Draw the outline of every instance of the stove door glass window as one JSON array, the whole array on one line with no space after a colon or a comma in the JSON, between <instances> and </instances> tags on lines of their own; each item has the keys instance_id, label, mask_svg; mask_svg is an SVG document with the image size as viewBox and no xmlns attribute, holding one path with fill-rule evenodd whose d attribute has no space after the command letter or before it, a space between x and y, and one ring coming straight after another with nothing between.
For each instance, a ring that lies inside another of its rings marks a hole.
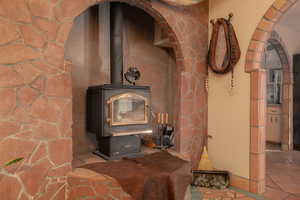
<instances>
[{"instance_id":1,"label":"stove door glass window","mask_svg":"<svg viewBox=\"0 0 300 200\"><path fill-rule=\"evenodd\" d=\"M120 125L140 124L144 124L148 123L148 111L147 113L148 100L144 97L140 95L133 93L126 93L124 94L118 95L113 97L108 101L109 109L109 121L111 126Z\"/></svg>"}]
</instances>

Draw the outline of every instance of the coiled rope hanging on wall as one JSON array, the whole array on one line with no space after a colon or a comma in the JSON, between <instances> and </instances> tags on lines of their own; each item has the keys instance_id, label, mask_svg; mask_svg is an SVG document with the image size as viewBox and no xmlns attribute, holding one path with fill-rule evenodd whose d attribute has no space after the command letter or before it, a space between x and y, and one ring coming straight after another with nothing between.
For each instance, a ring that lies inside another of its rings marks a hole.
<instances>
[{"instance_id":1,"label":"coiled rope hanging on wall","mask_svg":"<svg viewBox=\"0 0 300 200\"><path fill-rule=\"evenodd\" d=\"M211 23L213 26L212 36L211 38L208 56L208 64L212 71L219 74L225 74L231 71L233 71L234 67L240 59L241 53L238 41L233 27L231 23L231 19L233 16L233 14L230 14L228 19L220 18L215 21L211 19ZM221 29L222 27L224 30L225 39L226 43L226 52L221 66L217 66L216 55L217 47L219 36Z\"/></svg>"}]
</instances>

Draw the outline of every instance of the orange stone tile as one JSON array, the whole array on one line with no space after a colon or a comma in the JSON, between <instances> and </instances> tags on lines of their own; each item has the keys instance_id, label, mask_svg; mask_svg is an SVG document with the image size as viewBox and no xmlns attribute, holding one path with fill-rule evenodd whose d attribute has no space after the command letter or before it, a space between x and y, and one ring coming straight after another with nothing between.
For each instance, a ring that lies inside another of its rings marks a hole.
<instances>
[{"instance_id":1,"label":"orange stone tile","mask_svg":"<svg viewBox=\"0 0 300 200\"><path fill-rule=\"evenodd\" d=\"M0 33L1 31L0 45L2 45L16 40L20 37L19 36L17 29L17 26L14 24L2 19L0 19Z\"/></svg>"},{"instance_id":2,"label":"orange stone tile","mask_svg":"<svg viewBox=\"0 0 300 200\"><path fill-rule=\"evenodd\" d=\"M2 1L1 4L1 15L8 18L13 21L15 21L29 23L31 22L31 16L25 1L15 0L12 0L8 1Z\"/></svg>"},{"instance_id":3,"label":"orange stone tile","mask_svg":"<svg viewBox=\"0 0 300 200\"><path fill-rule=\"evenodd\" d=\"M254 51L263 52L265 45L265 43L263 42L251 40L253 41L250 42L249 49Z\"/></svg>"},{"instance_id":4,"label":"orange stone tile","mask_svg":"<svg viewBox=\"0 0 300 200\"><path fill-rule=\"evenodd\" d=\"M269 32L267 32L262 30L256 29L252 38L252 40L260 41L262 42L266 42L269 37Z\"/></svg>"},{"instance_id":5,"label":"orange stone tile","mask_svg":"<svg viewBox=\"0 0 300 200\"><path fill-rule=\"evenodd\" d=\"M49 18L53 17L53 11L52 6L48 1L38 0L29 0L28 5L29 3L29 8L33 16L43 17L45 18Z\"/></svg>"},{"instance_id":6,"label":"orange stone tile","mask_svg":"<svg viewBox=\"0 0 300 200\"><path fill-rule=\"evenodd\" d=\"M260 126L264 127L266 124L266 102L263 100L251 100L251 120L250 125L253 126Z\"/></svg>"},{"instance_id":7,"label":"orange stone tile","mask_svg":"<svg viewBox=\"0 0 300 200\"><path fill-rule=\"evenodd\" d=\"M265 15L266 18L272 21L277 22L280 17L281 17L282 13L278 10L273 7L269 8L271 9L268 9L267 13Z\"/></svg>"},{"instance_id":8,"label":"orange stone tile","mask_svg":"<svg viewBox=\"0 0 300 200\"><path fill-rule=\"evenodd\" d=\"M59 117L61 113L58 106L52 103L46 98L40 97L34 102L31 108L31 115L36 118L44 120L50 122L55 122L59 121L58 115Z\"/></svg>"},{"instance_id":9,"label":"orange stone tile","mask_svg":"<svg viewBox=\"0 0 300 200\"><path fill-rule=\"evenodd\" d=\"M9 44L11 45L1 46L0 49L0 64L14 64L16 63L39 58L41 55L41 53L32 49L32 48L26 46L21 44Z\"/></svg>"},{"instance_id":10,"label":"orange stone tile","mask_svg":"<svg viewBox=\"0 0 300 200\"><path fill-rule=\"evenodd\" d=\"M59 26L55 21L42 18L34 18L34 25L39 29L45 34L46 34L47 38L52 41L56 39Z\"/></svg>"},{"instance_id":11,"label":"orange stone tile","mask_svg":"<svg viewBox=\"0 0 300 200\"><path fill-rule=\"evenodd\" d=\"M280 10L285 7L287 3L291 3L287 1L289 0L276 0L273 4L273 5L276 9Z\"/></svg>"},{"instance_id":12,"label":"orange stone tile","mask_svg":"<svg viewBox=\"0 0 300 200\"><path fill-rule=\"evenodd\" d=\"M45 58L48 63L57 67L62 67L64 62L64 49L61 47L53 43L48 43L48 45L46 49L44 55L45 53Z\"/></svg>"},{"instance_id":13,"label":"orange stone tile","mask_svg":"<svg viewBox=\"0 0 300 200\"><path fill-rule=\"evenodd\" d=\"M256 200L254 198L248 197L240 197L235 199L239 200Z\"/></svg>"},{"instance_id":14,"label":"orange stone tile","mask_svg":"<svg viewBox=\"0 0 300 200\"><path fill-rule=\"evenodd\" d=\"M91 187L87 186L80 186L76 187L72 187L70 193L69 200L76 199L82 199L87 196L94 196L95 194L95 193Z\"/></svg>"},{"instance_id":15,"label":"orange stone tile","mask_svg":"<svg viewBox=\"0 0 300 200\"><path fill-rule=\"evenodd\" d=\"M261 62L262 58L262 53L260 52L252 51L248 51L246 56L246 60L249 61L257 62Z\"/></svg>"},{"instance_id":16,"label":"orange stone tile","mask_svg":"<svg viewBox=\"0 0 300 200\"><path fill-rule=\"evenodd\" d=\"M12 135L16 133L20 130L20 124L19 124L15 122L4 121L0 121L0 140L5 137Z\"/></svg>"},{"instance_id":17,"label":"orange stone tile","mask_svg":"<svg viewBox=\"0 0 300 200\"><path fill-rule=\"evenodd\" d=\"M12 67L2 66L0 64L0 75L1 79L0 80L0 87L9 87L18 86L24 84L24 79L23 81L22 75L13 70L13 68Z\"/></svg>"},{"instance_id":18,"label":"orange stone tile","mask_svg":"<svg viewBox=\"0 0 300 200\"><path fill-rule=\"evenodd\" d=\"M250 176L251 180L258 181L266 180L265 179L266 166L265 161L265 153L257 154L253 154L253 152L250 156Z\"/></svg>"},{"instance_id":19,"label":"orange stone tile","mask_svg":"<svg viewBox=\"0 0 300 200\"><path fill-rule=\"evenodd\" d=\"M245 67L245 71L248 73L250 73L258 70L262 68L262 67L261 63L250 61L246 61Z\"/></svg>"},{"instance_id":20,"label":"orange stone tile","mask_svg":"<svg viewBox=\"0 0 300 200\"><path fill-rule=\"evenodd\" d=\"M257 181L259 182L255 181L250 181L250 192L256 194L261 194L265 192L265 181Z\"/></svg>"},{"instance_id":21,"label":"orange stone tile","mask_svg":"<svg viewBox=\"0 0 300 200\"><path fill-rule=\"evenodd\" d=\"M33 103L34 101L38 96L39 95L37 91L29 87L22 87L24 88L20 88L18 92L18 96L19 102L21 105L29 105Z\"/></svg>"},{"instance_id":22,"label":"orange stone tile","mask_svg":"<svg viewBox=\"0 0 300 200\"><path fill-rule=\"evenodd\" d=\"M38 163L32 167L24 171L20 176L21 179L24 184L26 190L30 195L34 195L38 192L43 181L49 169L50 167L51 169L51 164L48 159L44 159L44 160Z\"/></svg>"},{"instance_id":23,"label":"orange stone tile","mask_svg":"<svg viewBox=\"0 0 300 200\"><path fill-rule=\"evenodd\" d=\"M60 137L60 134L56 125L51 124L53 123L40 122L38 126L35 130L34 138L38 140L47 140L56 139Z\"/></svg>"},{"instance_id":24,"label":"orange stone tile","mask_svg":"<svg viewBox=\"0 0 300 200\"><path fill-rule=\"evenodd\" d=\"M260 99L265 99L266 97L266 72L263 70L259 70L261 71L256 71L251 73L250 81L251 85L251 99L255 100Z\"/></svg>"},{"instance_id":25,"label":"orange stone tile","mask_svg":"<svg viewBox=\"0 0 300 200\"><path fill-rule=\"evenodd\" d=\"M59 139L49 142L48 146L49 156L52 162L57 166L64 164L72 161L72 140L70 139Z\"/></svg>"},{"instance_id":26,"label":"orange stone tile","mask_svg":"<svg viewBox=\"0 0 300 200\"><path fill-rule=\"evenodd\" d=\"M285 199L286 200L300 200L300 197L290 195L290 196Z\"/></svg>"},{"instance_id":27,"label":"orange stone tile","mask_svg":"<svg viewBox=\"0 0 300 200\"><path fill-rule=\"evenodd\" d=\"M21 25L20 28L22 35L23 38L25 43L26 44L35 48L42 48L44 46L45 42L43 35L42 36L39 32L32 27L34 26L25 25Z\"/></svg>"},{"instance_id":28,"label":"orange stone tile","mask_svg":"<svg viewBox=\"0 0 300 200\"><path fill-rule=\"evenodd\" d=\"M45 91L48 96L65 97L71 97L72 95L72 85L71 76L68 74L61 74L61 75L49 77L46 81L46 86Z\"/></svg>"},{"instance_id":29,"label":"orange stone tile","mask_svg":"<svg viewBox=\"0 0 300 200\"><path fill-rule=\"evenodd\" d=\"M23 77L24 83L29 84L33 81L41 74L39 70L34 67L30 62L24 62L26 63L22 63L15 65L14 69Z\"/></svg>"},{"instance_id":30,"label":"orange stone tile","mask_svg":"<svg viewBox=\"0 0 300 200\"><path fill-rule=\"evenodd\" d=\"M265 31L270 32L272 31L275 24L274 23L274 22L267 20L269 19L263 18L260 22L258 26L258 28Z\"/></svg>"},{"instance_id":31,"label":"orange stone tile","mask_svg":"<svg viewBox=\"0 0 300 200\"><path fill-rule=\"evenodd\" d=\"M63 23L60 27L58 31L57 40L57 41L61 43L65 43L67 40L70 32L73 26L73 22L66 22L68 23Z\"/></svg>"},{"instance_id":32,"label":"orange stone tile","mask_svg":"<svg viewBox=\"0 0 300 200\"><path fill-rule=\"evenodd\" d=\"M13 200L18 199L19 194L21 190L21 185L17 178L13 177L4 176L1 181L0 184L1 184L0 191L1 197L2 199Z\"/></svg>"},{"instance_id":33,"label":"orange stone tile","mask_svg":"<svg viewBox=\"0 0 300 200\"><path fill-rule=\"evenodd\" d=\"M16 99L17 97L15 89L11 88L5 88L1 89L0 87L0 95L1 99L0 108L0 117L1 115L3 116L7 115L11 112L12 112L14 108L16 105L17 101Z\"/></svg>"},{"instance_id":34,"label":"orange stone tile","mask_svg":"<svg viewBox=\"0 0 300 200\"><path fill-rule=\"evenodd\" d=\"M263 195L266 200L282 200L289 196L290 195L286 193L279 190L275 190L270 188L267 188L265 193Z\"/></svg>"},{"instance_id":35,"label":"orange stone tile","mask_svg":"<svg viewBox=\"0 0 300 200\"><path fill-rule=\"evenodd\" d=\"M250 146L250 152L253 153L263 153L265 150L265 142L266 138L265 131L265 127L251 127L251 131Z\"/></svg>"}]
</instances>

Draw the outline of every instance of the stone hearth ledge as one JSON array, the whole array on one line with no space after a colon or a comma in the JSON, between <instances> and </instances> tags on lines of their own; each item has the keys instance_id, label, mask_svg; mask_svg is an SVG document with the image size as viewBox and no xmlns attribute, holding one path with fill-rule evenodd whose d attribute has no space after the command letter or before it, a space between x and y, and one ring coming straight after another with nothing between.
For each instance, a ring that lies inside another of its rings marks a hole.
<instances>
[{"instance_id":1,"label":"stone hearth ledge","mask_svg":"<svg viewBox=\"0 0 300 200\"><path fill-rule=\"evenodd\" d=\"M133 200L131 196L124 191L119 183L114 178L101 174L92 171L87 169L80 168L76 168L71 172L67 174L67 187L66 198L67 200L80 199L90 198L95 199L109 199L111 198L119 200ZM188 186L185 196L184 200L191 200L191 188Z\"/></svg>"},{"instance_id":2,"label":"stone hearth ledge","mask_svg":"<svg viewBox=\"0 0 300 200\"><path fill-rule=\"evenodd\" d=\"M79 168L84 165L99 162L107 162L107 161L91 152L89 153L82 154L76 155L74 156L72 164L73 166L73 168ZM168 152L174 156L175 156L183 160L185 160L189 162L191 162L191 160L189 156L187 155L181 154L171 149L168 150ZM158 152L161 150L151 148L144 146L142 146L142 153L147 154L156 153L154 152Z\"/></svg>"},{"instance_id":3,"label":"stone hearth ledge","mask_svg":"<svg viewBox=\"0 0 300 200\"><path fill-rule=\"evenodd\" d=\"M99 174L90 170L81 168L76 168L71 172L67 174L67 187L66 198L67 200L78 199L83 199L89 197L89 198L102 199L111 198L123 200L133 200L130 195L123 191L122 187L120 185L114 178L101 174Z\"/></svg>"},{"instance_id":4,"label":"stone hearth ledge","mask_svg":"<svg viewBox=\"0 0 300 200\"><path fill-rule=\"evenodd\" d=\"M116 179L106 175L97 173L93 171L79 167L70 172L67 175L67 186L66 199L70 200L78 198L80 199L90 197L88 198L100 199L113 198L119 200L133 200L131 196L123 190L121 186ZM82 155L85 161L83 161L82 165L84 164L98 162L106 162L100 158L96 159L93 154ZM180 154L172 150L168 150L169 153L186 161L191 161L187 157ZM188 187L186 193L184 200L191 200L191 192L190 187ZM158 150L147 148L143 148L143 152L149 154L157 152Z\"/></svg>"}]
</instances>

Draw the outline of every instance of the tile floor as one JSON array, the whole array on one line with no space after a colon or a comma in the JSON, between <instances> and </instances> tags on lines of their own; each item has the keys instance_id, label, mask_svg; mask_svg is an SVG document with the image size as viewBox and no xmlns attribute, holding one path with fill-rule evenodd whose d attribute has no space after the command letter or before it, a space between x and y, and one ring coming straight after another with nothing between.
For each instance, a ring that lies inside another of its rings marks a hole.
<instances>
[{"instance_id":1,"label":"tile floor","mask_svg":"<svg viewBox=\"0 0 300 200\"><path fill-rule=\"evenodd\" d=\"M223 190L215 190L204 188L199 188L198 190L200 191L202 198L201 200L250 200L263 199L261 198L256 198L255 195L251 195L246 193L246 192L237 191L236 189L231 188Z\"/></svg>"},{"instance_id":2,"label":"tile floor","mask_svg":"<svg viewBox=\"0 0 300 200\"><path fill-rule=\"evenodd\" d=\"M246 192L236 190L232 188L224 190L214 190L202 188L197 189L201 192L202 200L253 200L257 199L270 200L300 200L300 152L282 152L277 150L275 151L267 151L266 154L266 192L261 196L254 195Z\"/></svg>"},{"instance_id":3,"label":"tile floor","mask_svg":"<svg viewBox=\"0 0 300 200\"><path fill-rule=\"evenodd\" d=\"M266 200L300 200L300 152L285 152L271 151L267 151L266 162L266 183L267 187L264 196Z\"/></svg>"}]
</instances>

